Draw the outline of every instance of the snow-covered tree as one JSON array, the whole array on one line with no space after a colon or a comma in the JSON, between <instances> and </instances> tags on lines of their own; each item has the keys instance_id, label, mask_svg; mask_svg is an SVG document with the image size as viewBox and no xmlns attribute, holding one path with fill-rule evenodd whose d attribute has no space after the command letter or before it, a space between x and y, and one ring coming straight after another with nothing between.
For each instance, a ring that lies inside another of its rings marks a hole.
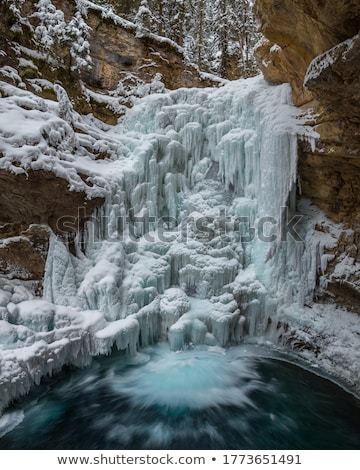
<instances>
[{"instance_id":1,"label":"snow-covered tree","mask_svg":"<svg viewBox=\"0 0 360 470\"><path fill-rule=\"evenodd\" d=\"M8 5L9 10L13 12L17 17L21 17L20 12L25 0L4 0L4 3Z\"/></svg>"},{"instance_id":2,"label":"snow-covered tree","mask_svg":"<svg viewBox=\"0 0 360 470\"><path fill-rule=\"evenodd\" d=\"M66 39L66 35L65 31L66 25L63 12L55 7L50 0L40 0L36 5L37 10L33 16L39 19L40 23L35 29L34 36L37 41L44 50L49 51L55 46L62 44Z\"/></svg>"},{"instance_id":3,"label":"snow-covered tree","mask_svg":"<svg viewBox=\"0 0 360 470\"><path fill-rule=\"evenodd\" d=\"M21 34L24 32L23 25L31 31L33 30L31 25L27 16L22 16L22 10L25 0L1 0L2 2L7 8L10 13L8 22L9 26L11 23L10 29L12 32Z\"/></svg>"},{"instance_id":4,"label":"snow-covered tree","mask_svg":"<svg viewBox=\"0 0 360 470\"><path fill-rule=\"evenodd\" d=\"M83 18L80 12L76 12L75 16L74 16L66 27L66 32L67 40L71 42L70 49L70 53L72 58L74 62L72 66L71 65L72 70L86 68L90 68L92 64L92 60L90 56L90 52L89 33L90 27L86 23Z\"/></svg>"},{"instance_id":5,"label":"snow-covered tree","mask_svg":"<svg viewBox=\"0 0 360 470\"><path fill-rule=\"evenodd\" d=\"M233 68L242 70L245 75L253 72L255 64L253 56L253 48L259 38L256 28L252 12L251 0L214 0L210 2L206 0L203 3L204 12L201 35L202 39L201 44L202 54L198 55L198 65L226 77Z\"/></svg>"},{"instance_id":6,"label":"snow-covered tree","mask_svg":"<svg viewBox=\"0 0 360 470\"><path fill-rule=\"evenodd\" d=\"M57 9L50 0L40 0L36 5L37 11L32 15L40 21L34 32L34 38L43 50L49 55L56 56L56 47L69 47L72 65L71 70L78 70L91 67L92 61L90 55L90 51L89 34L90 28L86 23L80 11L77 11L72 19L67 23L65 19L63 11Z\"/></svg>"},{"instance_id":7,"label":"snow-covered tree","mask_svg":"<svg viewBox=\"0 0 360 470\"><path fill-rule=\"evenodd\" d=\"M254 67L253 49L260 37L256 30L256 26L254 17L252 13L252 3L248 0L239 2L235 0L228 0L227 18L227 22L229 26L229 32L230 46L229 51L230 55L238 57L240 67L245 70Z\"/></svg>"},{"instance_id":8,"label":"snow-covered tree","mask_svg":"<svg viewBox=\"0 0 360 470\"><path fill-rule=\"evenodd\" d=\"M73 120L73 108L69 98L64 88L58 84L54 84L54 90L57 96L57 98L59 105L59 117L61 118L70 124L72 124Z\"/></svg>"},{"instance_id":9,"label":"snow-covered tree","mask_svg":"<svg viewBox=\"0 0 360 470\"><path fill-rule=\"evenodd\" d=\"M201 68L202 70L204 52L205 52L204 48L205 44L205 37L204 32L205 34L206 18L206 12L205 7L206 3L205 0L198 0L198 10L197 8L198 16L198 24L196 29L197 31L196 37L197 37L196 45L197 49L197 64L200 70Z\"/></svg>"},{"instance_id":10,"label":"snow-covered tree","mask_svg":"<svg viewBox=\"0 0 360 470\"><path fill-rule=\"evenodd\" d=\"M147 0L142 0L139 8L135 16L135 23L137 27L138 33L140 35L144 32L153 32L157 33L158 29L158 24L160 21L153 13L151 10Z\"/></svg>"},{"instance_id":11,"label":"snow-covered tree","mask_svg":"<svg viewBox=\"0 0 360 470\"><path fill-rule=\"evenodd\" d=\"M147 83L141 79L137 76L131 73L127 73L119 82L117 88L109 94L118 98L121 104L128 104L126 103L134 104L137 98L141 98L148 95L156 93L165 93L165 87L162 81L162 77L160 73L156 74L150 83Z\"/></svg>"}]
</instances>

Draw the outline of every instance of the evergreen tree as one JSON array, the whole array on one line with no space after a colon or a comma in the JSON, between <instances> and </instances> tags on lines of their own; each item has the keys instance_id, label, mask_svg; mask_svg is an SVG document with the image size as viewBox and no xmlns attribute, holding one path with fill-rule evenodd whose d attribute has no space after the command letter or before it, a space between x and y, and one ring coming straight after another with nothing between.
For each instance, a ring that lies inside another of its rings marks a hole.
<instances>
[{"instance_id":1,"label":"evergreen tree","mask_svg":"<svg viewBox=\"0 0 360 470\"><path fill-rule=\"evenodd\" d=\"M159 32L157 26L160 21L153 13L151 9L147 0L142 0L138 10L135 16L135 23L138 29L139 34L146 31L155 33Z\"/></svg>"},{"instance_id":2,"label":"evergreen tree","mask_svg":"<svg viewBox=\"0 0 360 470\"><path fill-rule=\"evenodd\" d=\"M66 41L66 34L65 32L66 24L63 11L59 10L52 4L51 0L41 0L36 4L37 10L33 15L33 16L39 19L39 25L35 28L34 35L35 38L39 44L45 51L49 52L55 47L60 45Z\"/></svg>"},{"instance_id":3,"label":"evergreen tree","mask_svg":"<svg viewBox=\"0 0 360 470\"><path fill-rule=\"evenodd\" d=\"M90 55L90 45L88 39L90 27L86 23L80 12L78 10L65 29L67 40L71 42L70 49L70 54L73 61L72 70L88 69L91 68L92 62Z\"/></svg>"}]
</instances>

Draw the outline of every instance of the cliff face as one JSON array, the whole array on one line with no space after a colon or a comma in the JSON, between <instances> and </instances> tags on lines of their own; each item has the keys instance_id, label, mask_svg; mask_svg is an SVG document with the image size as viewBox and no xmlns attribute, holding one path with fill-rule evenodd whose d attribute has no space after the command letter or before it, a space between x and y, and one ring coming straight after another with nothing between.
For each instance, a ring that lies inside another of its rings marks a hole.
<instances>
[{"instance_id":1,"label":"cliff face","mask_svg":"<svg viewBox=\"0 0 360 470\"><path fill-rule=\"evenodd\" d=\"M339 238L338 248L328 252L333 258L324 274L328 281L328 290L336 301L360 312L359 268L360 258L360 242L359 238L360 222L360 78L359 74L360 52L360 3L352 0L337 1L309 0L257 0L254 7L260 21L260 28L266 38L257 51L257 59L266 79L274 83L291 82L294 104L310 110L309 121L319 135L314 150L305 141L299 144L299 173L302 195L311 199L334 222L342 224L343 230ZM345 261L350 268L340 275L339 265Z\"/></svg>"},{"instance_id":2,"label":"cliff face","mask_svg":"<svg viewBox=\"0 0 360 470\"><path fill-rule=\"evenodd\" d=\"M256 0L254 9L260 23L260 30L268 40L268 50L274 44L278 45L279 49L275 48L270 55L270 66L272 59L276 68L282 70L293 87L293 97L295 105L301 105L309 101L311 94L307 93L303 86L304 78L309 65L314 58L336 45L353 36L359 32L360 6L356 0L332 0L328 1L320 0ZM266 78L272 81L273 76L270 69L260 60L260 65Z\"/></svg>"}]
</instances>

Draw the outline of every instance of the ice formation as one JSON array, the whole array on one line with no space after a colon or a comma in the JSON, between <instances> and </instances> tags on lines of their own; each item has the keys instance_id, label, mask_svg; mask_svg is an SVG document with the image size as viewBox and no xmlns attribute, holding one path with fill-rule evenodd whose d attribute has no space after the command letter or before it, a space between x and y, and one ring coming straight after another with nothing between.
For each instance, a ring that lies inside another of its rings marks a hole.
<instances>
[{"instance_id":1,"label":"ice formation","mask_svg":"<svg viewBox=\"0 0 360 470\"><path fill-rule=\"evenodd\" d=\"M57 370L67 363L86 364L94 354L109 354L114 346L136 357L139 348L166 339L173 351L193 345L223 346L240 342L246 337L271 337L279 315L300 310L314 290L317 270L327 262L322 253L329 240L313 239L305 233L312 223L303 221L299 240L286 233L289 220L295 212L294 201L297 159L296 137L302 127L298 110L291 105L289 85L271 87L259 77L230 83L218 89L185 89L148 96L138 101L117 126L107 127L88 117L81 117L68 107L64 90L57 88L59 103L48 102L4 83L2 105L15 116L21 145L12 145L15 137L6 120L0 118L0 125L3 136L1 166L19 172L16 160L20 158L26 168L49 168L67 178L74 189L84 189L91 195L106 195L106 203L74 238L76 256L69 251L66 238L52 236L46 268L43 299L34 299L25 288L2 279L0 286L0 410L13 398L26 392L45 375ZM111 159L95 161L87 149L107 150ZM78 175L85 167L89 186ZM24 125L31 111L33 126Z\"/></svg>"}]
</instances>

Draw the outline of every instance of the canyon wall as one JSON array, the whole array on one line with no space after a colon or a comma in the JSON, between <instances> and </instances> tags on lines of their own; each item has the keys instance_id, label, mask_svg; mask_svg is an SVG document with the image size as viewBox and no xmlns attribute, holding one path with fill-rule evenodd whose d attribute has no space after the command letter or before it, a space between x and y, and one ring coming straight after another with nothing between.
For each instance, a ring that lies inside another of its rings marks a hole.
<instances>
[{"instance_id":1,"label":"canyon wall","mask_svg":"<svg viewBox=\"0 0 360 470\"><path fill-rule=\"evenodd\" d=\"M308 117L308 122L319 135L313 150L307 142L299 142L299 186L301 195L308 198L321 209L331 221L341 224L338 246L328 250L330 262L325 273L318 273L327 279L327 292L337 302L360 313L360 98L360 39L358 34L360 27L360 4L357 0L332 1L314 0L256 0L254 7L262 32L266 39L260 44L256 53L258 62L266 80L275 83L291 82L294 104L303 108ZM321 231L327 230L326 223L316 228ZM347 267L340 270L340 265Z\"/></svg>"}]
</instances>

